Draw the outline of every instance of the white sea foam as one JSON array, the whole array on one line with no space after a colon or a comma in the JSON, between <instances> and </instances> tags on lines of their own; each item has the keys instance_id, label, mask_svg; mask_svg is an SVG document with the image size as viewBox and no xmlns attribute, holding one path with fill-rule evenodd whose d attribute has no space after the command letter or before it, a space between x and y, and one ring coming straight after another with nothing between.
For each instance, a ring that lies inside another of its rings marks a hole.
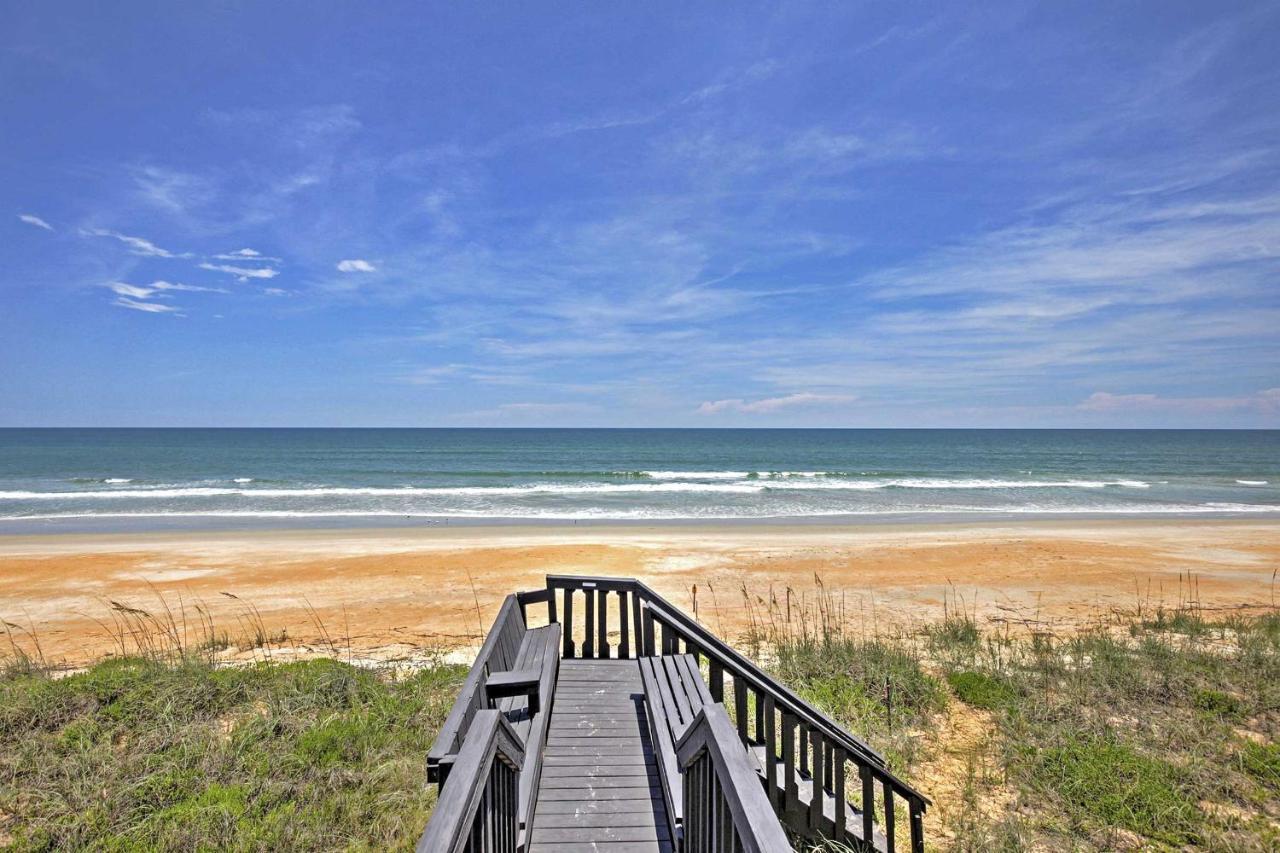
<instances>
[{"instance_id":1,"label":"white sea foam","mask_svg":"<svg viewBox=\"0 0 1280 853\"><path fill-rule=\"evenodd\" d=\"M505 497L533 495L652 494L670 493L755 494L766 491L867 491L887 489L954 490L1056 489L1149 488L1149 483L1132 480L1097 481L1083 480L1029 480L902 478L895 479L835 480L819 479L722 482L590 483L579 484L539 483L515 486L391 487L335 487L265 488L191 487L42 492L34 491L0 491L0 500L57 501L201 498L230 497L275 498L445 496Z\"/></svg>"},{"instance_id":2,"label":"white sea foam","mask_svg":"<svg viewBox=\"0 0 1280 853\"><path fill-rule=\"evenodd\" d=\"M1269 481L1265 480L1255 480L1237 479L1235 482L1242 485L1255 486L1261 486L1268 485Z\"/></svg>"},{"instance_id":3,"label":"white sea foam","mask_svg":"<svg viewBox=\"0 0 1280 853\"><path fill-rule=\"evenodd\" d=\"M106 484L127 484L133 482L133 478L105 478L102 482Z\"/></svg>"},{"instance_id":4,"label":"white sea foam","mask_svg":"<svg viewBox=\"0 0 1280 853\"><path fill-rule=\"evenodd\" d=\"M678 512L654 509L625 510L595 507L570 510L507 507L485 510L454 509L438 511L356 510L234 510L135 512L77 512L0 516L0 522L46 521L88 519L226 518L231 519L420 518L461 518L482 520L521 519L559 520L758 520L824 517L896 517L922 515L962 516L967 515L1169 515L1280 514L1280 505L1211 503L1202 505L1171 504L1165 505L1112 505L1092 507L1069 507L1022 505L981 507L977 506L918 506L887 509L849 509L814 511L780 512L773 508L758 507L758 511L727 512L722 509Z\"/></svg>"},{"instance_id":5,"label":"white sea foam","mask_svg":"<svg viewBox=\"0 0 1280 853\"><path fill-rule=\"evenodd\" d=\"M712 480L725 480L744 479L750 476L752 472L732 471L642 471L638 472L648 478L660 480L684 480L689 479Z\"/></svg>"},{"instance_id":6,"label":"white sea foam","mask_svg":"<svg viewBox=\"0 0 1280 853\"><path fill-rule=\"evenodd\" d=\"M1143 489L1150 488L1148 483L1135 480L1022 480L984 479L908 478L889 479L831 480L769 483L767 488L779 490L787 489L802 490L868 490L891 489L966 490L1038 489L1052 488L1097 489L1116 487Z\"/></svg>"},{"instance_id":7,"label":"white sea foam","mask_svg":"<svg viewBox=\"0 0 1280 853\"><path fill-rule=\"evenodd\" d=\"M243 477L241 478L234 478L232 482L239 484L246 484L254 482L254 478Z\"/></svg>"}]
</instances>

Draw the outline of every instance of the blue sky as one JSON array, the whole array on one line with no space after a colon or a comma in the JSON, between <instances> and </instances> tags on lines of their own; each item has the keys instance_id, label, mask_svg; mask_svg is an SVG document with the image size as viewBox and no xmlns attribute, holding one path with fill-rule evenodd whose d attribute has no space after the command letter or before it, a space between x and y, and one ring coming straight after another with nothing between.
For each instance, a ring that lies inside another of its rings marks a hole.
<instances>
[{"instance_id":1,"label":"blue sky","mask_svg":"<svg viewBox=\"0 0 1280 853\"><path fill-rule=\"evenodd\" d=\"M1273 3L951 4L420 3L8 4L0 52L0 425L1280 426L1280 8Z\"/></svg>"}]
</instances>

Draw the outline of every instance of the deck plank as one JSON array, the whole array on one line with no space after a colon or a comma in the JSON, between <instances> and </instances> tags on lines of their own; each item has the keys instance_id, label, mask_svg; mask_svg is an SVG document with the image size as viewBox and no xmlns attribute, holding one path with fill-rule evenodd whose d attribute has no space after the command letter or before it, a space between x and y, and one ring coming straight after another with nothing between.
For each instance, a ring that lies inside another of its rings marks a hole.
<instances>
[{"instance_id":1,"label":"deck plank","mask_svg":"<svg viewBox=\"0 0 1280 853\"><path fill-rule=\"evenodd\" d=\"M543 771L530 834L529 853L669 853L673 851L653 748L650 742L643 698L643 683L635 660L562 660L543 755Z\"/></svg>"}]
</instances>

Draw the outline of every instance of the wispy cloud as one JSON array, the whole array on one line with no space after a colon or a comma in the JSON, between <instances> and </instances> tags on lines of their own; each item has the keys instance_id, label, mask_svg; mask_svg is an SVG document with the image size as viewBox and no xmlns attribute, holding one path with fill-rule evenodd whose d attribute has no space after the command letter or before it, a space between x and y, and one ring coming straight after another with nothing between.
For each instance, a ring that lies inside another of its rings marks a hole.
<instances>
[{"instance_id":1,"label":"wispy cloud","mask_svg":"<svg viewBox=\"0 0 1280 853\"><path fill-rule=\"evenodd\" d=\"M148 299L156 295L171 292L205 292L228 293L226 289L167 282L162 280L158 280L146 285L137 285L121 282L114 282L105 286L119 295L140 299Z\"/></svg>"},{"instance_id":2,"label":"wispy cloud","mask_svg":"<svg viewBox=\"0 0 1280 853\"><path fill-rule=\"evenodd\" d=\"M56 230L49 223L40 217L29 213L18 214L18 219L25 223L47 230L52 231Z\"/></svg>"},{"instance_id":3,"label":"wispy cloud","mask_svg":"<svg viewBox=\"0 0 1280 853\"><path fill-rule=\"evenodd\" d=\"M857 399L855 395L833 394L818 394L806 392L800 392L784 396L751 400L737 398L703 402L697 409L699 414L710 415L732 412L750 414L766 414L797 407L820 406L831 406L851 403Z\"/></svg>"},{"instance_id":4,"label":"wispy cloud","mask_svg":"<svg viewBox=\"0 0 1280 853\"><path fill-rule=\"evenodd\" d=\"M125 244L133 254L146 257L175 258L184 256L169 251L144 238L125 234L107 229L95 228L82 229L81 233L87 236L106 237L117 240Z\"/></svg>"},{"instance_id":5,"label":"wispy cloud","mask_svg":"<svg viewBox=\"0 0 1280 853\"><path fill-rule=\"evenodd\" d=\"M236 261L242 262L247 261L253 261L267 263L277 263L281 262L281 258L267 256L256 250L249 248L244 248L220 254L213 255L213 259Z\"/></svg>"},{"instance_id":6,"label":"wispy cloud","mask_svg":"<svg viewBox=\"0 0 1280 853\"><path fill-rule=\"evenodd\" d=\"M1253 409L1265 413L1280 413L1280 388L1270 388L1250 395L1219 397L1166 397L1156 394L1116 394L1105 392L1095 392L1076 407L1080 410L1090 412L1117 412L1203 414L1246 409Z\"/></svg>"},{"instance_id":7,"label":"wispy cloud","mask_svg":"<svg viewBox=\"0 0 1280 853\"><path fill-rule=\"evenodd\" d=\"M377 269L375 265L368 261L363 259L345 259L339 261L336 266L337 270L341 272L373 272Z\"/></svg>"},{"instance_id":8,"label":"wispy cloud","mask_svg":"<svg viewBox=\"0 0 1280 853\"><path fill-rule=\"evenodd\" d=\"M198 265L200 269L225 273L235 276L242 281L253 279L272 279L279 275L279 270L269 267L256 268L225 264L216 264L208 262L202 262Z\"/></svg>"},{"instance_id":9,"label":"wispy cloud","mask_svg":"<svg viewBox=\"0 0 1280 853\"><path fill-rule=\"evenodd\" d=\"M138 301L122 295L111 303L117 306L146 313L178 313L179 309L172 305L162 303Z\"/></svg>"}]
</instances>

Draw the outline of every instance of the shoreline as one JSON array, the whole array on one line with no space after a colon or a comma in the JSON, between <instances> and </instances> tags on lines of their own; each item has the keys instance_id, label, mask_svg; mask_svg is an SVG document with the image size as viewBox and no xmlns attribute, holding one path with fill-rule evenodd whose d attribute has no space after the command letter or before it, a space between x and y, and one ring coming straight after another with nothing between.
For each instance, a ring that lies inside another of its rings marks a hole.
<instances>
[{"instance_id":1,"label":"shoreline","mask_svg":"<svg viewBox=\"0 0 1280 853\"><path fill-rule=\"evenodd\" d=\"M774 536L799 535L847 535L852 537L888 533L943 533L948 532L1043 529L1057 531L1074 529L1219 527L1276 529L1280 533L1280 514L1216 515L1098 515L1066 514L942 517L893 519L862 517L851 523L840 523L828 517L812 516L802 518L642 520L601 519L577 522L518 519L443 524L284 526L72 531L6 532L0 524L0 558L13 546L32 544L141 541L146 542L184 541L194 539L256 539L348 537L383 539L389 536L410 539L439 540L514 537L537 538L666 535L696 538L726 533Z\"/></svg>"},{"instance_id":2,"label":"shoreline","mask_svg":"<svg viewBox=\"0 0 1280 853\"><path fill-rule=\"evenodd\" d=\"M744 517L594 518L359 515L345 514L302 516L291 514L273 517L260 514L206 516L169 514L159 516L98 514L52 518L0 519L0 544L10 540L87 536L171 536L361 532L373 534L460 530L577 530L690 529L701 530L725 528L865 530L939 527L980 527L1018 525L1088 524L1280 523L1280 510L1265 506L1256 511L1046 512L917 512Z\"/></svg>"},{"instance_id":3,"label":"shoreline","mask_svg":"<svg viewBox=\"0 0 1280 853\"><path fill-rule=\"evenodd\" d=\"M739 636L752 619L749 609L785 593L810 602L820 587L840 597L855 630L890 630L934 620L958 603L982 622L1022 630L1072 631L1097 622L1102 614L1195 602L1206 610L1261 610L1276 606L1280 524L1270 519L1035 519L958 523L823 525L548 525L299 529L0 536L0 617L37 636L49 660L80 664L118 649L108 633L113 602L153 611L199 603L229 636L241 631L247 609L254 609L268 632L284 631L299 646L315 645L327 631L361 657L377 660L407 659L435 650L471 646L507 593L541 587L549 573L637 576L688 612L697 586L701 618L730 638ZM251 660L255 649L232 650Z\"/></svg>"}]
</instances>

